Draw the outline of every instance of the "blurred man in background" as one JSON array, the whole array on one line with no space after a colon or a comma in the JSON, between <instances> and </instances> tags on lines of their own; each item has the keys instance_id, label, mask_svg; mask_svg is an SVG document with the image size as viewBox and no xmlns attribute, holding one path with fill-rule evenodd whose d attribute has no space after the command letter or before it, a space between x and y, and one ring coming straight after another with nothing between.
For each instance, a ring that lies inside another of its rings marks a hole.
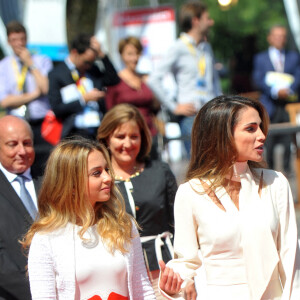
<instances>
[{"instance_id":1,"label":"blurred man in background","mask_svg":"<svg viewBox=\"0 0 300 300\"><path fill-rule=\"evenodd\" d=\"M267 50L256 55L254 59L253 80L255 86L261 93L260 100L264 105L269 115L271 123L278 123L289 122L289 117L288 113L285 109L285 105L290 102L298 101L300 84L300 57L298 53L291 51L285 49L287 41L287 31L285 27L280 25L274 25L270 30L267 39L269 46ZM292 139L290 135L280 135L276 136L268 136L266 144L268 165L272 170L274 167L274 148L276 144L282 144L284 148L283 168L286 175L290 176L290 159L291 153L290 148Z\"/></svg>"},{"instance_id":2,"label":"blurred man in background","mask_svg":"<svg viewBox=\"0 0 300 300\"><path fill-rule=\"evenodd\" d=\"M37 154L35 168L37 172L41 169L41 165L45 163L52 145L46 142L41 135L41 125L45 116L49 110L50 106L47 95L48 91L48 73L52 68L52 63L50 59L43 55L32 55L26 47L27 41L27 35L25 27L20 23L16 21L12 21L6 26L8 43L11 47L13 51L13 55L5 57L0 63L0 106L6 110L7 114L14 115L26 119L30 124L32 128L34 137L34 144Z\"/></svg>"},{"instance_id":3,"label":"blurred man in background","mask_svg":"<svg viewBox=\"0 0 300 300\"><path fill-rule=\"evenodd\" d=\"M148 83L151 88L161 102L168 110L171 117L171 121L175 120L179 123L182 136L189 138L184 142L188 157L190 152L190 135L194 118L199 109L208 101L216 96L221 94L221 89L218 74L214 67L214 57L211 47L207 41L207 35L214 22L210 17L206 6L199 1L185 3L181 8L179 19L180 26L183 31L175 43L169 50L157 69L150 76ZM173 73L177 86L177 92L176 99L168 98L163 86L163 78L168 73Z\"/></svg>"}]
</instances>

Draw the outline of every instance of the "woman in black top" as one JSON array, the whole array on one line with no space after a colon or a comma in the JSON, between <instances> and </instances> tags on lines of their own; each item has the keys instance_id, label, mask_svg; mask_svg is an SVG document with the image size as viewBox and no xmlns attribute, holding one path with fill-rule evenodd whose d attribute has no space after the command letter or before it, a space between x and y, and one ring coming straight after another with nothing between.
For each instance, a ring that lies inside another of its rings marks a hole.
<instances>
[{"instance_id":1,"label":"woman in black top","mask_svg":"<svg viewBox=\"0 0 300 300\"><path fill-rule=\"evenodd\" d=\"M173 215L173 207L174 199L177 188L175 177L167 164L160 161L153 161L146 159L151 147L151 135L144 119L137 108L128 104L120 104L111 109L104 117L98 131L97 139L106 144L109 149L115 174L115 179L125 199L126 207L127 212L134 216L141 228L140 233L143 245L146 265L151 272L150 277L155 278L158 274L159 267L157 262L160 258L167 262L172 256L172 240L174 218Z\"/></svg>"}]
</instances>

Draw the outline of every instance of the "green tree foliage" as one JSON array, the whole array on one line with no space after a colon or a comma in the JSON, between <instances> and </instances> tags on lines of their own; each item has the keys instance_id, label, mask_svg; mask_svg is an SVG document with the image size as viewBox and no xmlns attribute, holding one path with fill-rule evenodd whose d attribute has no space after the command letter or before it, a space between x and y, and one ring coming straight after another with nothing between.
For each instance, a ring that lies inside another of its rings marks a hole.
<instances>
[{"instance_id":1,"label":"green tree foliage","mask_svg":"<svg viewBox=\"0 0 300 300\"><path fill-rule=\"evenodd\" d=\"M248 37L253 37L254 46L258 52L267 47L266 38L268 30L273 24L280 24L287 25L286 16L282 0L239 0L238 2L227 9L222 9L216 0L206 0L205 2L209 8L209 11L212 17L215 21L214 27L212 28L210 38L216 54L221 59L226 60L226 58L232 57L235 53L244 50L244 42Z\"/></svg>"},{"instance_id":2,"label":"green tree foliage","mask_svg":"<svg viewBox=\"0 0 300 300\"><path fill-rule=\"evenodd\" d=\"M96 20L98 0L67 0L67 31L68 43L79 33L86 33L93 34L94 32L95 24Z\"/></svg>"}]
</instances>

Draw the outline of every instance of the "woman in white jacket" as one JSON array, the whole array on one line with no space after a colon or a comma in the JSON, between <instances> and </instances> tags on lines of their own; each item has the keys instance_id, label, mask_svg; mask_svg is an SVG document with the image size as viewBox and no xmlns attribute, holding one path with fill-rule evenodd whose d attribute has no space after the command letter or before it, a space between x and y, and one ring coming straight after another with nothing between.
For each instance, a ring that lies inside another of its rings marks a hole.
<instances>
[{"instance_id":1,"label":"woman in white jacket","mask_svg":"<svg viewBox=\"0 0 300 300\"><path fill-rule=\"evenodd\" d=\"M76 300L88 299L99 300L130 299L134 300L155 299L154 292L148 279L145 267L138 233L134 222L130 216L126 214L123 201L116 189L112 177L109 155L103 145L83 138L74 138L60 143L51 154L47 164L38 204L39 216L30 229L24 241L24 247L30 247L29 251L28 268L32 300L49 299Z\"/></svg>"},{"instance_id":2,"label":"woman in white jacket","mask_svg":"<svg viewBox=\"0 0 300 300\"><path fill-rule=\"evenodd\" d=\"M297 229L293 201L288 181L281 173L262 168L263 149L268 129L268 118L264 108L259 102L238 96L220 96L212 100L202 107L194 122L192 133L192 146L191 159L187 174L187 182L181 185L176 194L174 211L175 221L174 259L168 263L167 267L161 262L162 269L160 287L164 294L169 297L182 291L185 299L226 300L275 300L300 299L300 259L297 241ZM195 279L197 291L195 291L193 278L202 266L202 280Z\"/></svg>"}]
</instances>

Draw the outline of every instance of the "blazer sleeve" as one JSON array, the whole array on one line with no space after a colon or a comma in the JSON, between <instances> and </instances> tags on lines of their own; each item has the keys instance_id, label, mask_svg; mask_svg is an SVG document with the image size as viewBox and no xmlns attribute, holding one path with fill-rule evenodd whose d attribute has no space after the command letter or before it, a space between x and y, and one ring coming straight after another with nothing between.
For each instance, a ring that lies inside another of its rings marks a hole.
<instances>
[{"instance_id":1,"label":"blazer sleeve","mask_svg":"<svg viewBox=\"0 0 300 300\"><path fill-rule=\"evenodd\" d=\"M293 60L293 71L294 81L290 88L291 88L292 91L296 93L299 93L300 87L300 55L296 52L291 52L293 53L289 55L293 55L294 59Z\"/></svg>"},{"instance_id":2,"label":"blazer sleeve","mask_svg":"<svg viewBox=\"0 0 300 300\"><path fill-rule=\"evenodd\" d=\"M106 109L109 110L115 106L117 103L118 91L117 87L119 86L115 85L117 86L111 86L107 88L107 92L105 97L105 101Z\"/></svg>"},{"instance_id":3,"label":"blazer sleeve","mask_svg":"<svg viewBox=\"0 0 300 300\"><path fill-rule=\"evenodd\" d=\"M112 86L117 84L121 81L120 80L116 71L108 56L106 55L102 60L102 61L104 68L102 76L102 81L104 86Z\"/></svg>"},{"instance_id":4,"label":"blazer sleeve","mask_svg":"<svg viewBox=\"0 0 300 300\"><path fill-rule=\"evenodd\" d=\"M166 205L168 214L169 228L170 232L174 233L174 203L176 192L178 187L177 184L176 179L168 164L164 163L163 164L163 168L165 169L166 183Z\"/></svg>"},{"instance_id":5,"label":"blazer sleeve","mask_svg":"<svg viewBox=\"0 0 300 300\"><path fill-rule=\"evenodd\" d=\"M281 299L294 299L292 300L300 299L300 255L297 237L297 227L294 206L293 200L289 184L286 178L280 173L279 174L280 182L280 192L277 199L277 206L279 217L279 225L280 223L278 239L278 252L280 260L279 265L279 271L280 277L283 287L283 294Z\"/></svg>"},{"instance_id":6,"label":"blazer sleeve","mask_svg":"<svg viewBox=\"0 0 300 300\"><path fill-rule=\"evenodd\" d=\"M32 300L57 300L56 291L55 274L53 257L48 236L40 234L35 234L32 241L29 252L28 263L28 269L30 285L31 292L32 296Z\"/></svg>"},{"instance_id":7,"label":"blazer sleeve","mask_svg":"<svg viewBox=\"0 0 300 300\"><path fill-rule=\"evenodd\" d=\"M257 54L254 58L253 67L252 81L253 80L254 87L267 96L271 98L271 89L265 82L265 78L266 72L265 67L264 67L266 63L265 61L267 58L267 54L265 53L259 53L261 54Z\"/></svg>"},{"instance_id":8,"label":"blazer sleeve","mask_svg":"<svg viewBox=\"0 0 300 300\"><path fill-rule=\"evenodd\" d=\"M188 182L184 184L180 185L176 195L174 208L175 226L174 253L174 259L168 262L167 266L171 268L180 275L180 276L184 281L181 287L183 288L194 282L193 278L197 275L196 270L203 264L199 256L199 248L197 232L197 223L193 213L193 198L195 195ZM182 292L171 297L162 291L161 292L164 296L170 299L183 299Z\"/></svg>"},{"instance_id":9,"label":"blazer sleeve","mask_svg":"<svg viewBox=\"0 0 300 300\"><path fill-rule=\"evenodd\" d=\"M132 294L134 299L143 300L141 299L149 300L156 299L152 286L150 282L147 274L143 256L141 244L139 234L135 225L133 223L132 236L133 236L132 241L131 253L130 254L132 257L131 261L133 265L132 270Z\"/></svg>"},{"instance_id":10,"label":"blazer sleeve","mask_svg":"<svg viewBox=\"0 0 300 300\"><path fill-rule=\"evenodd\" d=\"M71 84L75 84L71 77L70 72L67 67L63 68L61 64L56 67L49 74L49 88L48 97L51 107L55 114L58 118L65 119L69 116L83 111L83 107L81 103L79 98L69 103L65 104L62 99L61 93L61 89L66 86Z\"/></svg>"}]
</instances>

